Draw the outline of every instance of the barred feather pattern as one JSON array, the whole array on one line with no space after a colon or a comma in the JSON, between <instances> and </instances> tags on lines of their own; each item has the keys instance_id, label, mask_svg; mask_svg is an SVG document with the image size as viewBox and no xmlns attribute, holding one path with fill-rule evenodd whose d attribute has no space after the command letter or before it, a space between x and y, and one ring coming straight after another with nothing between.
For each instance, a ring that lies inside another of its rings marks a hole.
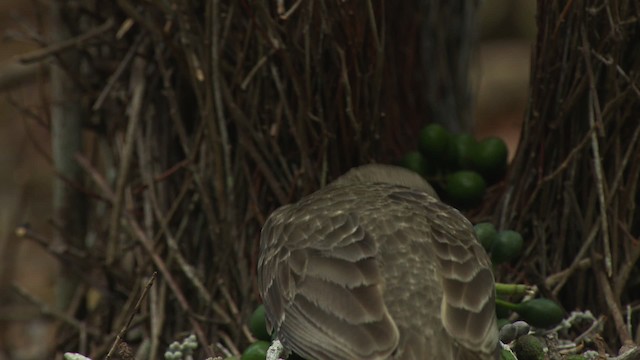
<instances>
[{"instance_id":1,"label":"barred feather pattern","mask_svg":"<svg viewBox=\"0 0 640 360\"><path fill-rule=\"evenodd\" d=\"M268 322L284 345L307 359L402 359L487 360L497 358L498 335L495 316L495 287L489 259L478 241L468 220L456 210L440 201L429 184L417 175L404 169L381 165L367 165L353 170L326 187L303 198L297 203L281 207L268 218L262 230L258 271L258 286L265 305Z\"/></svg>"}]
</instances>

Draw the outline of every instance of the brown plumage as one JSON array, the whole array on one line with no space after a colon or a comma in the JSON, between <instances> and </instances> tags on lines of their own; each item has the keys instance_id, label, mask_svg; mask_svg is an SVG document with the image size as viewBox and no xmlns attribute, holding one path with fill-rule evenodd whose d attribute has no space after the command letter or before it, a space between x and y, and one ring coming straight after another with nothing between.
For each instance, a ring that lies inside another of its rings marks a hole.
<instances>
[{"instance_id":1,"label":"brown plumage","mask_svg":"<svg viewBox=\"0 0 640 360\"><path fill-rule=\"evenodd\" d=\"M352 170L327 186L293 204L279 208L267 220L262 231L258 272L258 284L265 306L268 320L283 345L310 360L439 359L496 359L498 336L496 324L494 280L489 259L476 239L471 223L456 210L439 201L431 186L419 176L405 169L383 165L366 165Z\"/></svg>"}]
</instances>

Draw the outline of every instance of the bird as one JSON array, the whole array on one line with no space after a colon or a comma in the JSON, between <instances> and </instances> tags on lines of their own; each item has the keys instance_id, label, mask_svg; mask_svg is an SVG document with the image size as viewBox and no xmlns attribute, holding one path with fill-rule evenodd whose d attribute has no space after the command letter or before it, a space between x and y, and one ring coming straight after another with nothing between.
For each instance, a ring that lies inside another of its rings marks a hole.
<instances>
[{"instance_id":1,"label":"bird","mask_svg":"<svg viewBox=\"0 0 640 360\"><path fill-rule=\"evenodd\" d=\"M495 285L490 259L477 239L472 225L459 211L440 201L432 186L416 172L392 165L370 164L354 168L319 190L302 198L298 202L280 207L267 218L261 232L257 275L259 291L265 307L267 326L284 347L306 359L357 360L409 359L468 360L498 359L498 333L495 312Z\"/></svg>"}]
</instances>

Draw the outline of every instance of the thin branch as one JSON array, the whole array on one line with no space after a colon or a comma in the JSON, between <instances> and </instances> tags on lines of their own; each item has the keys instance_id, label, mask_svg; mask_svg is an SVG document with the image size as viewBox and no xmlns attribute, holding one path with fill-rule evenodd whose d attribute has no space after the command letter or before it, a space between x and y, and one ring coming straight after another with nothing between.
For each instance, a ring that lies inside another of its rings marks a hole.
<instances>
[{"instance_id":1,"label":"thin branch","mask_svg":"<svg viewBox=\"0 0 640 360\"><path fill-rule=\"evenodd\" d=\"M619 300L615 298L611 286L605 273L601 271L599 267L596 266L595 273L599 289L604 296L605 301L612 316L619 339L623 345L629 345L634 343L629 333L621 311L619 305Z\"/></svg>"},{"instance_id":2,"label":"thin branch","mask_svg":"<svg viewBox=\"0 0 640 360\"><path fill-rule=\"evenodd\" d=\"M593 159L596 178L596 187L599 203L600 217L604 254L604 262L607 275L611 278L613 271L612 267L610 237L608 221L606 196L605 195L605 179L603 175L603 169L598 138L595 131L591 133L591 142L593 153ZM591 67L590 54L590 46L587 39L586 30L582 26L581 31L583 46L583 54L587 69L587 73L589 80L590 89L588 97L588 118L591 129L598 129L602 130L602 120L595 82L595 76ZM598 126L596 126L596 116L597 118Z\"/></svg>"},{"instance_id":3,"label":"thin branch","mask_svg":"<svg viewBox=\"0 0 640 360\"><path fill-rule=\"evenodd\" d=\"M141 117L142 101L146 86L146 82L144 74L145 61L139 57L132 67L131 87L132 97L129 112L129 120L122 150L114 200L110 217L109 230L109 235L107 244L106 263L109 264L113 263L118 249L117 245L118 243L117 239L119 234L120 221L123 204L125 189L129 179L129 172L132 161L136 135Z\"/></svg>"},{"instance_id":4,"label":"thin branch","mask_svg":"<svg viewBox=\"0 0 640 360\"><path fill-rule=\"evenodd\" d=\"M50 306L46 303L40 300L18 284L12 284L13 290L19 295L32 304L36 306L43 315L52 317L65 323L71 326L81 333L86 332L93 336L100 337L104 335L97 329L92 327L89 327L84 323Z\"/></svg>"},{"instance_id":5,"label":"thin branch","mask_svg":"<svg viewBox=\"0 0 640 360\"><path fill-rule=\"evenodd\" d=\"M46 47L20 56L19 59L22 63L27 64L42 61L51 56L53 56L72 48L81 48L89 40L99 36L107 32L113 28L114 23L112 18L108 18L104 23L93 29L91 29L76 37L53 44Z\"/></svg>"},{"instance_id":6,"label":"thin branch","mask_svg":"<svg viewBox=\"0 0 640 360\"><path fill-rule=\"evenodd\" d=\"M153 284L157 275L157 272L154 272L151 276L144 288L137 301L134 307L130 312L127 322L119 332L116 337L109 351L106 356L107 360L111 358L112 354L121 341L124 335L128 330L131 323L136 313L138 313L140 309L142 302L149 290Z\"/></svg>"}]
</instances>

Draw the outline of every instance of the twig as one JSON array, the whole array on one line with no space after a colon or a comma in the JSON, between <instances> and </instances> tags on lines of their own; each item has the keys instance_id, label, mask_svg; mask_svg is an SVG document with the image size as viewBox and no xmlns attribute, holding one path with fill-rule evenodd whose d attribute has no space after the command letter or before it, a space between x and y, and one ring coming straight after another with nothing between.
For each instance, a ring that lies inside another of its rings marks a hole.
<instances>
[{"instance_id":1,"label":"twig","mask_svg":"<svg viewBox=\"0 0 640 360\"><path fill-rule=\"evenodd\" d=\"M17 61L11 61L0 64L0 91L10 90L21 85L29 83L35 79L39 72L45 73L48 69L38 64L24 64Z\"/></svg>"},{"instance_id":2,"label":"twig","mask_svg":"<svg viewBox=\"0 0 640 360\"><path fill-rule=\"evenodd\" d=\"M605 182L598 138L596 132L591 132L591 142L593 153L593 158L596 181L596 187L599 203L600 216L604 254L604 262L607 276L611 277L613 272L612 267L611 252L607 211L607 206L605 192ZM588 112L588 117L591 130L592 129L602 128L602 121L595 83L595 76L592 69L590 59L590 47L587 38L586 31L583 26L581 30L583 45L583 53L587 69L587 74L589 79ZM596 118L597 116L598 126L596 126Z\"/></svg>"},{"instance_id":3,"label":"twig","mask_svg":"<svg viewBox=\"0 0 640 360\"><path fill-rule=\"evenodd\" d=\"M605 316L601 316L594 321L589 328L575 338L574 341L577 343L581 342L584 340L589 339L600 333L605 320Z\"/></svg>"},{"instance_id":4,"label":"twig","mask_svg":"<svg viewBox=\"0 0 640 360\"><path fill-rule=\"evenodd\" d=\"M352 92L351 87L344 51L339 47L335 49L338 52L340 60L341 76L342 82L344 86L344 93L345 101L346 105L345 112L350 121L355 132L355 137L356 141L359 141L361 137L361 131L362 133L361 125L358 121L356 116L354 112L354 105L352 99Z\"/></svg>"},{"instance_id":5,"label":"twig","mask_svg":"<svg viewBox=\"0 0 640 360\"><path fill-rule=\"evenodd\" d=\"M624 286L627 282L635 266L640 258L640 246L637 245L639 240L638 238L633 236L629 231L624 224L620 223L619 226L622 232L624 232L628 239L631 239L633 243L637 243L629 253L628 253L626 261L619 267L618 273L614 280L614 292L619 299L624 290Z\"/></svg>"},{"instance_id":6,"label":"twig","mask_svg":"<svg viewBox=\"0 0 640 360\"><path fill-rule=\"evenodd\" d=\"M138 299L138 300L134 307L131 311L128 318L127 322L119 332L116 337L109 351L106 356L106 360L110 359L113 352L116 348L122 339L124 335L128 330L131 323L135 315L139 310L143 300L148 292L150 288L153 284L157 275L157 270L151 276Z\"/></svg>"},{"instance_id":7,"label":"twig","mask_svg":"<svg viewBox=\"0 0 640 360\"><path fill-rule=\"evenodd\" d=\"M568 279L579 267L580 262L590 248L592 244L596 237L598 228L596 224L593 224L591 229L586 239L579 250L569 268L563 271L563 274L558 281L555 287L552 292L557 297L559 292L560 291Z\"/></svg>"},{"instance_id":8,"label":"twig","mask_svg":"<svg viewBox=\"0 0 640 360\"><path fill-rule=\"evenodd\" d=\"M98 329L91 327L87 327L87 325L76 319L50 306L44 302L38 299L18 284L13 283L12 286L13 290L19 295L37 307L42 314L46 316L50 316L67 324L78 330L81 333L86 332L96 337L99 337L103 335Z\"/></svg>"},{"instance_id":9,"label":"twig","mask_svg":"<svg viewBox=\"0 0 640 360\"><path fill-rule=\"evenodd\" d=\"M235 315L237 320L240 324L240 312L232 298L226 286L222 280L218 281L218 285L221 290L221 292L227 302L232 314ZM252 339L253 337L247 325L241 322L241 328L244 335L246 339Z\"/></svg>"},{"instance_id":10,"label":"twig","mask_svg":"<svg viewBox=\"0 0 640 360\"><path fill-rule=\"evenodd\" d=\"M129 112L129 120L123 146L116 184L116 190L110 217L106 257L106 264L112 264L117 253L118 243L117 238L119 234L120 221L123 204L125 188L129 179L130 166L132 161L136 135L141 116L142 101L146 86L146 81L144 75L145 60L139 57L133 66L130 88L131 86L132 97Z\"/></svg>"},{"instance_id":11,"label":"twig","mask_svg":"<svg viewBox=\"0 0 640 360\"><path fill-rule=\"evenodd\" d=\"M572 162L580 151L588 142L591 138L592 134L594 134L595 128L590 128L590 129L580 142L575 146L565 158L560 165L549 174L542 178L539 184L540 185L547 182L552 180L568 167Z\"/></svg>"},{"instance_id":12,"label":"twig","mask_svg":"<svg viewBox=\"0 0 640 360\"><path fill-rule=\"evenodd\" d=\"M622 344L625 345L633 344L633 341L628 331L619 306L619 300L615 298L607 276L601 271L599 266L596 266L594 270L597 279L598 287L604 296L605 301L612 316L618 336Z\"/></svg>"},{"instance_id":13,"label":"twig","mask_svg":"<svg viewBox=\"0 0 640 360\"><path fill-rule=\"evenodd\" d=\"M631 88L636 94L640 98L640 90L638 86L633 79L630 78L626 73L620 66L619 64L615 64L616 71L628 82ZM605 65L610 66L614 64L614 60L610 56L606 57L591 49L591 53L595 58L599 60Z\"/></svg>"},{"instance_id":14,"label":"twig","mask_svg":"<svg viewBox=\"0 0 640 360\"><path fill-rule=\"evenodd\" d=\"M380 37L376 22L375 11L374 13L373 5L371 0L367 0L367 9L368 21L370 24L371 28L371 32L373 36L373 41L378 49L382 48L381 37Z\"/></svg>"},{"instance_id":15,"label":"twig","mask_svg":"<svg viewBox=\"0 0 640 360\"><path fill-rule=\"evenodd\" d=\"M228 221L232 230L237 228L234 224L233 207L235 203L235 182L234 175L231 164L231 147L229 139L229 133L226 125L227 121L224 110L222 97L221 84L224 78L221 73L220 53L222 52L219 45L220 39L220 25L218 21L211 21L211 70L213 90L213 100L216 120L220 142L224 171L222 175L224 177L223 188L222 188L227 195L225 199L217 199L225 205L223 218ZM220 1L214 0L211 4L211 19L217 19L220 17L219 11Z\"/></svg>"},{"instance_id":16,"label":"twig","mask_svg":"<svg viewBox=\"0 0 640 360\"><path fill-rule=\"evenodd\" d=\"M154 23L148 20L138 12L136 8L130 1L126 0L116 0L118 5L130 18L134 20L145 28L157 39L162 39L163 33L161 29ZM126 19L125 22L130 22L130 19Z\"/></svg>"},{"instance_id":17,"label":"twig","mask_svg":"<svg viewBox=\"0 0 640 360\"><path fill-rule=\"evenodd\" d=\"M556 273L549 276L545 279L545 286L549 288L553 286L567 278L576 270L583 270L588 269L591 265L591 259L585 258L578 261L573 269L570 267L566 269Z\"/></svg>"},{"instance_id":18,"label":"twig","mask_svg":"<svg viewBox=\"0 0 640 360\"><path fill-rule=\"evenodd\" d=\"M163 282L159 282L158 285L150 289L149 298L150 329L150 342L149 359L155 359L159 358L157 355L160 350L160 340L163 328L165 324L166 316L165 308L166 296L166 287Z\"/></svg>"},{"instance_id":19,"label":"twig","mask_svg":"<svg viewBox=\"0 0 640 360\"><path fill-rule=\"evenodd\" d=\"M612 357L607 360L640 360L640 348L636 346L635 345L632 349L616 357Z\"/></svg>"},{"instance_id":20,"label":"twig","mask_svg":"<svg viewBox=\"0 0 640 360\"><path fill-rule=\"evenodd\" d=\"M627 166L632 155L637 156L638 154L636 145L640 136L640 126L636 127L636 128L621 162L617 167L619 169L617 172L613 182L612 181L611 189L609 193L609 197L607 199L607 205L610 205L614 197L614 195L619 186L625 172L628 168Z\"/></svg>"},{"instance_id":21,"label":"twig","mask_svg":"<svg viewBox=\"0 0 640 360\"><path fill-rule=\"evenodd\" d=\"M258 168L262 173L270 187L273 192L278 200L280 204L286 204L290 197L286 195L277 179L264 159L262 155L255 147L251 141L245 136L241 136L240 141L241 145L248 153L256 163Z\"/></svg>"},{"instance_id":22,"label":"twig","mask_svg":"<svg viewBox=\"0 0 640 360\"><path fill-rule=\"evenodd\" d=\"M143 38L142 36L138 36L134 43L130 48L127 53L118 66L114 72L107 81L107 83L102 90L92 106L91 110L95 111L99 110L107 96L122 74L124 72L138 50Z\"/></svg>"},{"instance_id":23,"label":"twig","mask_svg":"<svg viewBox=\"0 0 640 360\"><path fill-rule=\"evenodd\" d=\"M220 332L218 335L221 337L229 351L233 353L238 355L241 354L241 353L237 347L234 342L229 336L229 335L224 332Z\"/></svg>"},{"instance_id":24,"label":"twig","mask_svg":"<svg viewBox=\"0 0 640 360\"><path fill-rule=\"evenodd\" d=\"M79 165L90 175L92 179L98 186L108 200L112 202L115 197L115 194L106 180L93 166L87 158L80 154L76 154L75 158Z\"/></svg>"},{"instance_id":25,"label":"twig","mask_svg":"<svg viewBox=\"0 0 640 360\"><path fill-rule=\"evenodd\" d=\"M278 1L278 7L277 11L280 19L282 20L286 20L292 15L302 2L302 0L298 0L287 11L281 1Z\"/></svg>"},{"instance_id":26,"label":"twig","mask_svg":"<svg viewBox=\"0 0 640 360\"><path fill-rule=\"evenodd\" d=\"M20 238L25 238L33 241L37 243L42 247L57 256L62 257L69 255L77 259L84 259L88 256L85 252L68 244L54 244L53 241L48 239L34 231L29 227L25 225L20 225L15 230L15 234Z\"/></svg>"},{"instance_id":27,"label":"twig","mask_svg":"<svg viewBox=\"0 0 640 360\"><path fill-rule=\"evenodd\" d=\"M32 129L28 121L20 121L23 123L24 129L28 139L38 155L42 157L46 162L47 164L52 165L53 161L52 155L49 153L49 149L45 149L45 145L41 143L41 139L37 138ZM39 119L37 115L25 107L21 106L16 103L11 99L9 99L9 103L17 109L25 116L30 118L35 121L38 126L44 126L49 127L49 125L43 123L42 119Z\"/></svg>"},{"instance_id":28,"label":"twig","mask_svg":"<svg viewBox=\"0 0 640 360\"><path fill-rule=\"evenodd\" d=\"M300 161L303 169L311 172L312 168L310 160L308 144L303 126L300 126L300 119L294 115L290 104L290 98L285 90L285 85L276 66L271 64L270 69L272 78L281 101L285 116L289 123L291 133L292 132L294 140L298 147Z\"/></svg>"},{"instance_id":29,"label":"twig","mask_svg":"<svg viewBox=\"0 0 640 360\"><path fill-rule=\"evenodd\" d=\"M245 78L242 82L240 86L241 90L246 90L249 84L254 77L258 70L264 66L269 58L278 50L276 49L271 49L269 53L270 54L264 55L262 56L248 73Z\"/></svg>"},{"instance_id":30,"label":"twig","mask_svg":"<svg viewBox=\"0 0 640 360\"><path fill-rule=\"evenodd\" d=\"M86 41L98 36L110 30L114 24L112 18L108 18L103 24L76 37L53 44L41 49L26 54L19 57L20 62L27 64L41 61L73 47L81 47Z\"/></svg>"},{"instance_id":31,"label":"twig","mask_svg":"<svg viewBox=\"0 0 640 360\"><path fill-rule=\"evenodd\" d=\"M556 22L555 31L554 29L553 37L555 38L560 28L572 7L573 5L573 0L569 0L565 5Z\"/></svg>"}]
</instances>

